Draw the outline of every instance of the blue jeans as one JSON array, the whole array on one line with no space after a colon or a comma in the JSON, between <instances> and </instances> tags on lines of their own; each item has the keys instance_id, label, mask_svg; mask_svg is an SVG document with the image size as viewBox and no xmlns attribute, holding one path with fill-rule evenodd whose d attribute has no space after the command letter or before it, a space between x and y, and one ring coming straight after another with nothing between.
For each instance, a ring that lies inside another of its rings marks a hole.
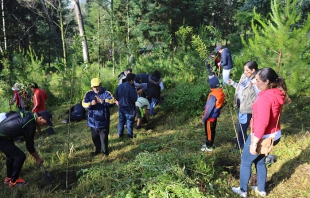
<instances>
[{"instance_id":1,"label":"blue jeans","mask_svg":"<svg viewBox=\"0 0 310 198\"><path fill-rule=\"evenodd\" d=\"M223 85L226 84L227 84L227 82L230 77L231 69L223 69L223 74L222 72L223 78L222 76L223 80Z\"/></svg>"},{"instance_id":2,"label":"blue jeans","mask_svg":"<svg viewBox=\"0 0 310 198\"><path fill-rule=\"evenodd\" d=\"M247 140L247 129L250 123L251 117L252 119L252 114L247 114L247 122L243 124L242 125L239 121L238 126L238 140L236 140L236 149L239 149L239 145L240 145L240 148L243 149L245 141ZM237 141L239 140L239 144L238 143Z\"/></svg>"},{"instance_id":3,"label":"blue jeans","mask_svg":"<svg viewBox=\"0 0 310 198\"><path fill-rule=\"evenodd\" d=\"M250 152L251 135L249 135L247 140L244 146L241 159L240 176L240 187L243 191L247 192L248 190L248 185L251 174L251 167L254 162L254 164L256 169L257 177L257 186L259 191L265 191L265 186L267 173L267 169L265 164L265 160L266 156L262 154L260 155L252 155Z\"/></svg>"},{"instance_id":4,"label":"blue jeans","mask_svg":"<svg viewBox=\"0 0 310 198\"><path fill-rule=\"evenodd\" d=\"M156 103L157 105L158 98L153 98L151 99L150 110L150 115L154 115L154 110Z\"/></svg>"},{"instance_id":5,"label":"blue jeans","mask_svg":"<svg viewBox=\"0 0 310 198\"><path fill-rule=\"evenodd\" d=\"M133 138L133 126L136 114L135 108L133 111L128 110L128 109L123 107L119 107L119 115L118 130L118 134L119 136L123 136L124 130L124 126L126 123L127 131L127 135L129 138Z\"/></svg>"}]
</instances>

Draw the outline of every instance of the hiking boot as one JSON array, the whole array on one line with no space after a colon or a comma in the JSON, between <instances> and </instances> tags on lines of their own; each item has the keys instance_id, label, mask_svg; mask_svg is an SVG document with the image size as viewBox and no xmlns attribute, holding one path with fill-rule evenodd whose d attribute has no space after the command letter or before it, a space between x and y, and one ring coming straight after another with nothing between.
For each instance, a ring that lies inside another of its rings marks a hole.
<instances>
[{"instance_id":1,"label":"hiking boot","mask_svg":"<svg viewBox=\"0 0 310 198\"><path fill-rule=\"evenodd\" d=\"M91 156L96 156L97 155L101 153L99 152L91 152Z\"/></svg>"},{"instance_id":2,"label":"hiking boot","mask_svg":"<svg viewBox=\"0 0 310 198\"><path fill-rule=\"evenodd\" d=\"M12 182L12 179L9 183L9 187L22 186L28 184L28 181L20 178L19 178L14 182Z\"/></svg>"},{"instance_id":3,"label":"hiking boot","mask_svg":"<svg viewBox=\"0 0 310 198\"><path fill-rule=\"evenodd\" d=\"M214 147L210 146L206 146L206 144L204 144L201 149L201 151L206 152L204 151L212 152L214 149Z\"/></svg>"},{"instance_id":4,"label":"hiking boot","mask_svg":"<svg viewBox=\"0 0 310 198\"><path fill-rule=\"evenodd\" d=\"M258 186L251 186L252 188L255 192L255 194L260 195L258 196L265 197L266 196L266 192L264 191L259 191L257 187Z\"/></svg>"},{"instance_id":5,"label":"hiking boot","mask_svg":"<svg viewBox=\"0 0 310 198\"><path fill-rule=\"evenodd\" d=\"M247 192L244 192L244 191L239 188L241 187L232 187L232 191L236 194L240 195L240 197L246 198L247 196Z\"/></svg>"},{"instance_id":6,"label":"hiking boot","mask_svg":"<svg viewBox=\"0 0 310 198\"><path fill-rule=\"evenodd\" d=\"M4 184L9 184L9 183L11 180L11 178L7 177L4 179Z\"/></svg>"}]
</instances>

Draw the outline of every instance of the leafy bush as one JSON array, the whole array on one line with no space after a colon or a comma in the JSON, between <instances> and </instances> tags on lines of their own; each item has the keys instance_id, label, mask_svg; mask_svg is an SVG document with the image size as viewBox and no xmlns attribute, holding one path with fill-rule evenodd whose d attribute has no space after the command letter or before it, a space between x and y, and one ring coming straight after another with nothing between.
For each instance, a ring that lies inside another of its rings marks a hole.
<instances>
[{"instance_id":1,"label":"leafy bush","mask_svg":"<svg viewBox=\"0 0 310 198\"><path fill-rule=\"evenodd\" d=\"M164 102L162 106L165 112L186 112L190 116L194 116L201 115L201 114L203 110L203 106L205 102L210 89L207 83L193 84L185 83L181 83L176 86L174 90L169 92L169 93L165 98Z\"/></svg>"}]
</instances>

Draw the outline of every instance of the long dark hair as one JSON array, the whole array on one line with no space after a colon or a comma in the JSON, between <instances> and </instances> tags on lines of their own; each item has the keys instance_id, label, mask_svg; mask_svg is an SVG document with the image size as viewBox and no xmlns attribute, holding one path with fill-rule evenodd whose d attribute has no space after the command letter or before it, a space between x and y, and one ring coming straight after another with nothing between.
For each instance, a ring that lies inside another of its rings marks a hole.
<instances>
[{"instance_id":1,"label":"long dark hair","mask_svg":"<svg viewBox=\"0 0 310 198\"><path fill-rule=\"evenodd\" d=\"M256 73L264 83L265 82L268 80L269 80L269 83L267 85L267 89L277 88L281 90L285 95L287 101L290 102L290 99L287 93L287 87L285 81L285 79L281 77L279 77L277 73L271 68L263 68L257 71L259 72Z\"/></svg>"}]
</instances>

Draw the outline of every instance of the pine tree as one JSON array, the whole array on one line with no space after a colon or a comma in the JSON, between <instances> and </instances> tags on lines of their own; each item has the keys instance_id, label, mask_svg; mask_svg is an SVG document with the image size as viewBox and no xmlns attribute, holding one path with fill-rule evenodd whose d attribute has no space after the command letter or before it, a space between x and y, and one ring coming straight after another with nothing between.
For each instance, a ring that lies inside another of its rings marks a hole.
<instances>
[{"instance_id":1,"label":"pine tree","mask_svg":"<svg viewBox=\"0 0 310 198\"><path fill-rule=\"evenodd\" d=\"M298 0L287 0L285 6L282 6L279 0L271 0L271 9L270 20L265 20L263 16L259 14L254 10L254 17L252 21L252 28L255 36L247 42L243 41L246 51L259 62L260 68L266 67L270 67L276 70L279 75L285 77L289 90L291 94L297 94L304 93L305 89L309 86L310 81L305 76L309 76L310 70L306 69L308 61L303 55L309 44L308 33L310 29L310 17L309 13L306 21L301 21L301 14L298 3Z\"/></svg>"}]
</instances>

